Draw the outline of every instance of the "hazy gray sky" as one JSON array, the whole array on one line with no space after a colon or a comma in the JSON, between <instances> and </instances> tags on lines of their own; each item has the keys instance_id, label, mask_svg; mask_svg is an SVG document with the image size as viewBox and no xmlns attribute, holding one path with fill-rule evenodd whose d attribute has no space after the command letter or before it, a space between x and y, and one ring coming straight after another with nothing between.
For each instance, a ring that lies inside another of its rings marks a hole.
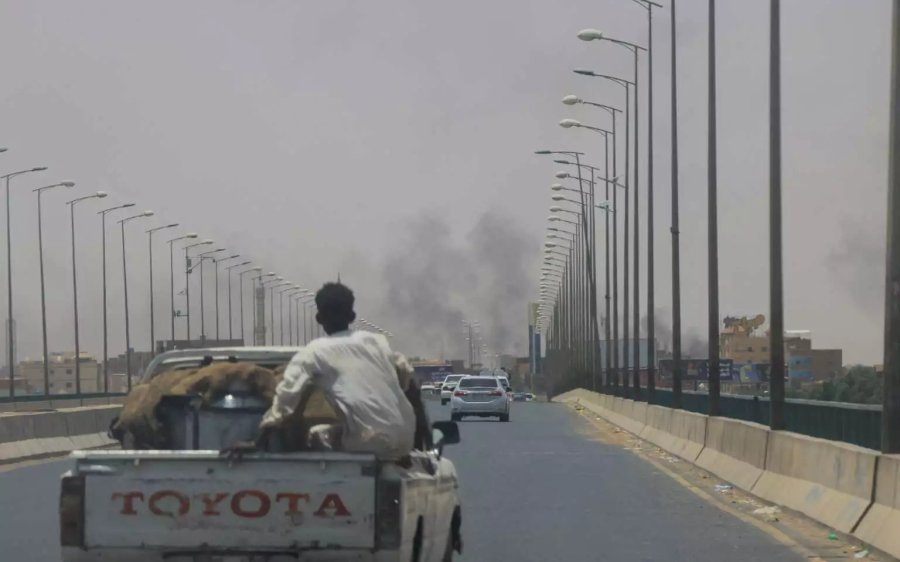
<instances>
[{"instance_id":1,"label":"hazy gray sky","mask_svg":"<svg viewBox=\"0 0 900 562\"><path fill-rule=\"evenodd\" d=\"M45 195L45 234L51 350L72 349L71 277L66 199L98 189L110 191L103 205L131 201L158 214L152 220L128 225L128 249L134 344L139 350L148 347L146 228L175 221L309 288L337 274L359 292L361 313L396 332L409 353L458 353L458 318L481 319L496 351L524 353L526 302L536 291L542 238L555 165L531 154L536 148L580 149L599 164L601 139L586 131L560 129L556 124L564 116L607 127L605 113L560 104L565 93L621 106L621 89L570 73L579 66L630 77L630 56L613 45L580 42L574 33L593 26L623 39L646 43L645 13L629 0L523 1L428 3L409 1L355 2L122 1L3 0L0 39L4 60L0 94L1 171L46 164L51 170L14 180L12 198L14 283L20 357L40 355L40 328L34 187L70 178L79 183L71 192ZM812 330L815 346L845 348L845 362L881 362L890 1L792 0L783 5L785 270L787 328ZM718 1L721 315L767 313L767 85L768 3L742 0ZM706 332L706 1L679 2L679 69L684 326L686 331ZM666 9L655 17L657 294L660 318L669 316L669 15ZM100 351L98 201L77 207L83 348ZM121 240L110 228L111 349L122 350ZM160 336L168 335L168 249L160 242L156 252ZM439 300L427 314L417 307ZM434 291L414 292L423 283Z\"/></svg>"}]
</instances>

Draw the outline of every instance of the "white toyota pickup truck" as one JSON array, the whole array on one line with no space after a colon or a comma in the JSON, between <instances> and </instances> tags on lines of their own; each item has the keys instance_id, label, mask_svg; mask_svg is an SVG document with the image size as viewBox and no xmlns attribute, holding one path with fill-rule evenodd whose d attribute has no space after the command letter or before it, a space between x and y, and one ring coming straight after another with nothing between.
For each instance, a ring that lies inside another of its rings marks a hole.
<instances>
[{"instance_id":1,"label":"white toyota pickup truck","mask_svg":"<svg viewBox=\"0 0 900 562\"><path fill-rule=\"evenodd\" d=\"M460 527L461 518L455 466L442 455L443 445L459 442L459 431L453 422L434 423L435 450L426 452L414 451L406 462L380 461L371 455L339 452L249 453L233 459L221 456L218 449L199 449L206 437L195 426L190 450L134 450L74 451L74 467L62 476L60 503L60 537L64 561L171 562L392 561L435 562L452 560L454 550L461 550ZM205 356L218 360L254 361L265 366L287 362L295 349L235 348L163 353L148 368L148 372L171 368L173 363L195 364Z\"/></svg>"}]
</instances>

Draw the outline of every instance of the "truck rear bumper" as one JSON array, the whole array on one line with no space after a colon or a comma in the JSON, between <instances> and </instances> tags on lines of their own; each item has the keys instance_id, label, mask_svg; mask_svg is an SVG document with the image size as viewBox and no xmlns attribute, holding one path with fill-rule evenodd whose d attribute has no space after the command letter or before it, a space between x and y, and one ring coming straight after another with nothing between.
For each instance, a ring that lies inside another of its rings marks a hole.
<instances>
[{"instance_id":1,"label":"truck rear bumper","mask_svg":"<svg viewBox=\"0 0 900 562\"><path fill-rule=\"evenodd\" d=\"M177 554L169 550L148 548L84 550L78 548L62 547L62 562L264 562L345 562L387 562L400 560L400 551L373 552L360 550L313 550L280 554L269 552L256 554L236 552L230 553L172 555Z\"/></svg>"}]
</instances>

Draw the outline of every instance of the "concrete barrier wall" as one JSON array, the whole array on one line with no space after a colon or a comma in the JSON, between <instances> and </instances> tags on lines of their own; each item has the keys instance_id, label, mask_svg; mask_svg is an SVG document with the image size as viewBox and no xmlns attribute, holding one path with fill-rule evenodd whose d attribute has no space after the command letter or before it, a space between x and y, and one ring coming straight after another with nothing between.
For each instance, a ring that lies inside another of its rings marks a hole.
<instances>
[{"instance_id":1,"label":"concrete barrier wall","mask_svg":"<svg viewBox=\"0 0 900 562\"><path fill-rule=\"evenodd\" d=\"M767 446L766 469L751 490L755 495L803 513L844 533L850 533L856 526L871 503L874 488L877 452L852 445L781 431L770 431Z\"/></svg>"},{"instance_id":2,"label":"concrete barrier wall","mask_svg":"<svg viewBox=\"0 0 900 562\"><path fill-rule=\"evenodd\" d=\"M708 417L705 445L695 462L698 466L743 489L750 490L760 478L765 468L769 428L759 424L726 418L716 417Z\"/></svg>"},{"instance_id":3,"label":"concrete barrier wall","mask_svg":"<svg viewBox=\"0 0 900 562\"><path fill-rule=\"evenodd\" d=\"M96 448L111 445L115 442L108 438L107 433L110 422L118 414L119 406L105 406L85 407L47 412L0 413L0 464L63 454L76 449Z\"/></svg>"},{"instance_id":4,"label":"concrete barrier wall","mask_svg":"<svg viewBox=\"0 0 900 562\"><path fill-rule=\"evenodd\" d=\"M862 540L900 559L900 455L879 455L877 467L874 502L856 529L853 534Z\"/></svg>"},{"instance_id":5,"label":"concrete barrier wall","mask_svg":"<svg viewBox=\"0 0 900 562\"><path fill-rule=\"evenodd\" d=\"M781 431L772 431L766 426L732 419L706 416L632 401L579 389L555 397L560 402L578 402L587 410L669 452L691 461L719 477L764 499L800 512L841 532L852 533L862 540L900 559L900 455L881 455L876 451L843 443Z\"/></svg>"},{"instance_id":6,"label":"concrete barrier wall","mask_svg":"<svg viewBox=\"0 0 900 562\"><path fill-rule=\"evenodd\" d=\"M51 397L47 400L33 401L24 401L4 402L0 403L0 412L32 412L68 409L79 407L107 405L120 405L124 403L124 397L120 396L75 399L70 398L65 395L59 395L56 397Z\"/></svg>"},{"instance_id":7,"label":"concrete barrier wall","mask_svg":"<svg viewBox=\"0 0 900 562\"><path fill-rule=\"evenodd\" d=\"M648 406L646 410L646 424L639 436L668 452L691 462L695 461L703 449L706 436L706 416L689 412L671 409L659 406Z\"/></svg>"}]
</instances>

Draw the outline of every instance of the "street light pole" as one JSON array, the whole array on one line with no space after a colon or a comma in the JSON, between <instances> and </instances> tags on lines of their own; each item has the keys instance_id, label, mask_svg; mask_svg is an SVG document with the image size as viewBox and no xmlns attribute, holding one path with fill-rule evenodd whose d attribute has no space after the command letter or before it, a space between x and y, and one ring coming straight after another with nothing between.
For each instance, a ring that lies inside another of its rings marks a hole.
<instances>
[{"instance_id":1,"label":"street light pole","mask_svg":"<svg viewBox=\"0 0 900 562\"><path fill-rule=\"evenodd\" d=\"M293 288L289 286L289 288L279 291L279 315L280 319L279 336L279 345L284 345L284 296L285 292L289 291Z\"/></svg>"},{"instance_id":2,"label":"street light pole","mask_svg":"<svg viewBox=\"0 0 900 562\"><path fill-rule=\"evenodd\" d=\"M174 244L175 242L187 239L196 239L199 235L196 233L190 233L183 236L177 237L168 241L170 249L170 324L170 340L174 350L175 334L175 322L176 314L174 302Z\"/></svg>"},{"instance_id":3,"label":"street light pole","mask_svg":"<svg viewBox=\"0 0 900 562\"><path fill-rule=\"evenodd\" d=\"M295 286L285 292L288 296L288 311L289 329L288 346L293 345L293 307L291 306L294 295L296 291L300 290L300 286Z\"/></svg>"},{"instance_id":4,"label":"street light pole","mask_svg":"<svg viewBox=\"0 0 900 562\"><path fill-rule=\"evenodd\" d=\"M108 312L107 289L107 263L106 240L107 236L106 225L106 215L113 211L131 207L135 205L134 203L128 203L99 211L101 218L102 275L102 289L103 343L103 366L104 392L108 392L109 373L108 372Z\"/></svg>"},{"instance_id":5,"label":"street light pole","mask_svg":"<svg viewBox=\"0 0 900 562\"><path fill-rule=\"evenodd\" d=\"M80 363L80 345L79 332L78 309L77 280L76 254L74 209L76 204L82 201L95 198L103 198L107 196L106 192L99 191L94 194L88 196L84 196L67 202L70 208L71 230L72 256L73 290L74 322L75 350L75 386L76 394L81 394Z\"/></svg>"},{"instance_id":6,"label":"street light pole","mask_svg":"<svg viewBox=\"0 0 900 562\"><path fill-rule=\"evenodd\" d=\"M717 211L717 141L716 104L716 55L715 32L715 0L708 0L709 15L708 30L709 35L708 44L708 337L709 341L708 350L709 416L716 416L720 414L719 319L719 307ZM770 345L770 349L774 349L774 340Z\"/></svg>"},{"instance_id":7,"label":"street light pole","mask_svg":"<svg viewBox=\"0 0 900 562\"><path fill-rule=\"evenodd\" d=\"M221 341L220 332L219 298L219 285L218 281L219 277L219 264L238 258L240 254L233 254L233 255L220 259L212 258L215 266L215 308L216 330L216 340ZM230 307L230 273L229 275L229 309Z\"/></svg>"},{"instance_id":8,"label":"street light pole","mask_svg":"<svg viewBox=\"0 0 900 562\"><path fill-rule=\"evenodd\" d=\"M677 91L677 82L676 59L677 49L676 0L670 0L671 12L671 117L671 233L672 255L672 316L673 378L672 396L673 400L672 407L678 409L682 407L682 365L681 332L681 300L680 275L679 209L678 174Z\"/></svg>"},{"instance_id":9,"label":"street light pole","mask_svg":"<svg viewBox=\"0 0 900 562\"><path fill-rule=\"evenodd\" d=\"M314 314L312 314L312 310L315 306L314 301L307 301L304 305L303 311L304 313L304 322L306 325L308 317L308 333L305 325L304 334L307 344L313 339L314 335ZM309 313L307 313L307 309L309 309Z\"/></svg>"},{"instance_id":10,"label":"street light pole","mask_svg":"<svg viewBox=\"0 0 900 562\"><path fill-rule=\"evenodd\" d=\"M260 267L254 267L239 273L239 294L240 316L240 335L243 345L246 345L245 332L244 305L243 294L244 296L243 281L244 275L254 272L259 273L263 269ZM251 278L251 289L253 286L253 278Z\"/></svg>"},{"instance_id":11,"label":"street light pole","mask_svg":"<svg viewBox=\"0 0 900 562\"><path fill-rule=\"evenodd\" d=\"M274 301L273 287L284 281L284 277L276 276L271 279L260 280L260 287L263 289L262 294L264 299L262 312L264 317L256 319L261 325L263 332L261 340L263 346L269 343L269 345L274 345L274 308L273 299ZM265 306L265 289L269 289L270 294L269 299L270 309L269 313L270 325L270 329L266 330ZM271 282L275 283L271 285L266 285Z\"/></svg>"},{"instance_id":12,"label":"street light pole","mask_svg":"<svg viewBox=\"0 0 900 562\"><path fill-rule=\"evenodd\" d=\"M265 345L265 304L264 300L265 292L265 283L269 281L276 280L276 273L271 271L265 274L261 273L251 279L251 283L253 291L253 304L252 308L253 336L254 345ZM259 306L259 295L263 296L262 306ZM256 282L254 287L252 281ZM259 317L261 312L262 318Z\"/></svg>"},{"instance_id":13,"label":"street light pole","mask_svg":"<svg viewBox=\"0 0 900 562\"><path fill-rule=\"evenodd\" d=\"M123 268L124 309L125 315L126 358L126 367L127 389L130 393L132 385L132 378L131 363L132 351L130 343L130 329L129 308L127 278L127 265L125 235L125 224L131 220L153 216L153 211L145 211L142 213L124 218L119 221L121 233Z\"/></svg>"},{"instance_id":14,"label":"street light pole","mask_svg":"<svg viewBox=\"0 0 900 562\"><path fill-rule=\"evenodd\" d=\"M900 454L900 293L896 290L900 279L900 3L895 0L892 7L892 38L890 104L890 150L887 211L885 301L883 399L881 426L881 451L885 454Z\"/></svg>"},{"instance_id":15,"label":"street light pole","mask_svg":"<svg viewBox=\"0 0 900 562\"><path fill-rule=\"evenodd\" d=\"M190 319L191 315L190 306L190 290L189 276L192 270L189 254L189 250L194 247L213 244L215 242L209 238L201 242L185 246L184 248L185 254L185 285L186 307L186 317L187 339L190 345L191 340ZM201 294L202 292L202 285L201 287Z\"/></svg>"},{"instance_id":16,"label":"street light pole","mask_svg":"<svg viewBox=\"0 0 900 562\"><path fill-rule=\"evenodd\" d=\"M241 263L232 265L225 268L228 279L228 313L229 335L229 340L234 341L233 330L232 307L233 298L232 297L232 270L238 267L243 267L252 263L248 260Z\"/></svg>"},{"instance_id":17,"label":"street light pole","mask_svg":"<svg viewBox=\"0 0 900 562\"><path fill-rule=\"evenodd\" d=\"M168 225L152 228L146 231L148 235L149 280L150 312L150 351L151 355L155 354L155 327L154 304L153 277L153 248L152 239L153 233L162 230L173 228L179 226L176 222Z\"/></svg>"},{"instance_id":18,"label":"street light pole","mask_svg":"<svg viewBox=\"0 0 900 562\"><path fill-rule=\"evenodd\" d=\"M284 281L283 278L277 278L280 282L269 285L270 298L269 296L270 304L270 330L271 334L270 341L270 345L275 346L275 317L274 312L275 308L274 304L275 300L275 289L287 285L292 284L288 281Z\"/></svg>"},{"instance_id":19,"label":"street light pole","mask_svg":"<svg viewBox=\"0 0 900 562\"><path fill-rule=\"evenodd\" d=\"M640 399L640 337L639 258L639 172L640 168L639 147L640 122L639 117L639 52L648 50L636 44L604 36L600 31L593 29L585 29L578 33L578 38L585 41L598 40L606 40L626 48L632 52L634 60L634 97L635 101L634 122L634 187L633 191L634 203L634 251L633 280L634 284L633 329L634 336L633 395L635 399ZM590 72L576 71L582 74L597 75ZM638 0L643 3L648 0Z\"/></svg>"},{"instance_id":20,"label":"street light pole","mask_svg":"<svg viewBox=\"0 0 900 562\"><path fill-rule=\"evenodd\" d=\"M654 146L653 137L654 133L653 120L654 115L653 100L653 39L652 20L653 8L661 8L661 5L649 0L638 0L636 2L647 10L648 20L648 43L647 47L648 65L648 136L647 187L648 185L647 218L647 257L648 261L647 282L647 334L648 338L647 365L647 401L652 404L655 400L656 343L655 338L655 292L654 269ZM637 49L635 49L635 58L637 58Z\"/></svg>"},{"instance_id":21,"label":"street light pole","mask_svg":"<svg viewBox=\"0 0 900 562\"><path fill-rule=\"evenodd\" d=\"M13 303L11 248L10 180L14 177L29 173L48 170L45 165L0 176L0 179L5 179L6 212L7 272L7 295L8 299L7 320L7 353L9 380L9 397L15 397L15 383L14 332Z\"/></svg>"},{"instance_id":22,"label":"street light pole","mask_svg":"<svg viewBox=\"0 0 900 562\"><path fill-rule=\"evenodd\" d=\"M50 395L50 389L47 335L47 324L46 305L45 282L42 237L42 217L41 196L44 191L58 187L72 188L75 184L71 181L63 182L31 190L37 193L38 235L41 301L42 329L43 371L44 383L44 395Z\"/></svg>"},{"instance_id":23,"label":"street light pole","mask_svg":"<svg viewBox=\"0 0 900 562\"><path fill-rule=\"evenodd\" d=\"M217 249L202 253L197 256L199 260L198 265L200 272L200 308L201 332L200 337L202 342L206 342L205 321L204 286L204 261L207 259L214 259L211 255L225 250L225 248L219 248Z\"/></svg>"},{"instance_id":24,"label":"street light pole","mask_svg":"<svg viewBox=\"0 0 900 562\"><path fill-rule=\"evenodd\" d=\"M625 397L629 395L630 382L629 378L628 365L630 355L629 326L629 239L630 225L629 196L631 164L630 159L632 145L631 138L632 123L631 118L631 87L636 86L634 82L615 76L604 74L582 69L575 69L575 74L605 79L625 88L625 154L623 191L624 195L623 224L623 254L624 258L622 264L623 271L622 338L621 362L623 390ZM615 280L613 291L614 315L614 332L613 339L618 343L618 274L616 270L618 248L618 244L616 239L618 230L617 221L618 209L617 200L617 192L614 191L613 198L614 207L617 211L614 215L614 223L613 234L614 271L613 276ZM619 370L619 351L617 343L614 352L614 358L615 369ZM616 377L618 382L618 371Z\"/></svg>"},{"instance_id":25,"label":"street light pole","mask_svg":"<svg viewBox=\"0 0 900 562\"><path fill-rule=\"evenodd\" d=\"M776 430L785 429L784 406L785 393L784 328L784 315L782 241L781 151L781 86L780 43L780 0L771 0L770 5L770 143L770 192L769 196L770 212L770 428ZM886 384L884 390L885 397L890 383ZM896 344L888 341L885 348ZM889 284L889 290L894 288Z\"/></svg>"}]
</instances>

